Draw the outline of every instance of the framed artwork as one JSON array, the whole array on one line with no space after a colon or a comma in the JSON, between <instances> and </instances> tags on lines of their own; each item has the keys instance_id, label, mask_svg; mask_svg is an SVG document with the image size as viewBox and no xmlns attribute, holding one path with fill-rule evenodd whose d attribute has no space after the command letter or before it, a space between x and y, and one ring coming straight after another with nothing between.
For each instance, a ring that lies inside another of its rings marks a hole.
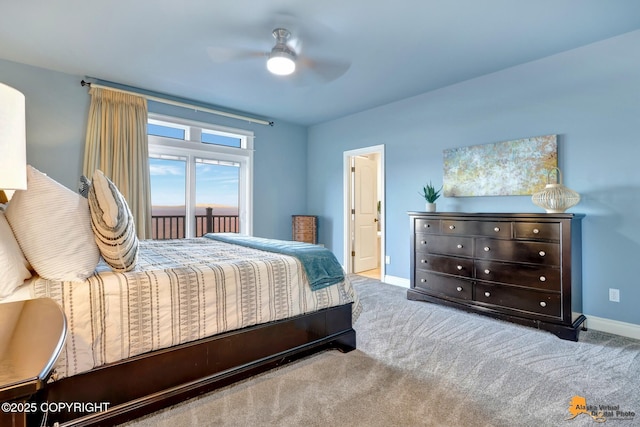
<instances>
[{"instance_id":1,"label":"framed artwork","mask_svg":"<svg viewBox=\"0 0 640 427\"><path fill-rule=\"evenodd\" d=\"M541 136L488 144L449 149L443 151L444 158L443 193L445 197L525 195L531 195L546 185L548 171L557 166L557 134Z\"/></svg>"}]
</instances>

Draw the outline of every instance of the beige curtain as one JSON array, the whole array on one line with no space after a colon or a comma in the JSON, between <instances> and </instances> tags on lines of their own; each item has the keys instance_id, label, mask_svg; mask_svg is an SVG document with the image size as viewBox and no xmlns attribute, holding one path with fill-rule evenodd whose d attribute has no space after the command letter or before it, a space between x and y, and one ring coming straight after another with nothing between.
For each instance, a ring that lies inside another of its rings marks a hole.
<instances>
[{"instance_id":1,"label":"beige curtain","mask_svg":"<svg viewBox=\"0 0 640 427\"><path fill-rule=\"evenodd\" d=\"M83 171L84 175L91 179L95 169L100 169L113 181L125 198L131 210L135 222L137 234L140 239L151 238L151 207L147 128L147 103L145 98L127 93L92 87L90 91L91 99L87 129Z\"/></svg>"}]
</instances>

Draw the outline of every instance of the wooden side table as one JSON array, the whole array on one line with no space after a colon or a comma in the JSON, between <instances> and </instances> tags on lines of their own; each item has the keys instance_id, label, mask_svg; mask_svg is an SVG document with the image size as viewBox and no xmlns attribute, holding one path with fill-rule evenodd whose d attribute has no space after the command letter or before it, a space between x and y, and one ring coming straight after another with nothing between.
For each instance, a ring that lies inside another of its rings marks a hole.
<instances>
[{"instance_id":1,"label":"wooden side table","mask_svg":"<svg viewBox=\"0 0 640 427\"><path fill-rule=\"evenodd\" d=\"M39 298L30 300L5 303L0 303L0 426L25 426L28 412L34 412L27 400L44 385L62 349L67 331L66 318L59 305L49 298Z\"/></svg>"},{"instance_id":2,"label":"wooden side table","mask_svg":"<svg viewBox=\"0 0 640 427\"><path fill-rule=\"evenodd\" d=\"M317 244L317 216L309 215L292 215L292 236L294 241L306 242L307 243Z\"/></svg>"}]
</instances>

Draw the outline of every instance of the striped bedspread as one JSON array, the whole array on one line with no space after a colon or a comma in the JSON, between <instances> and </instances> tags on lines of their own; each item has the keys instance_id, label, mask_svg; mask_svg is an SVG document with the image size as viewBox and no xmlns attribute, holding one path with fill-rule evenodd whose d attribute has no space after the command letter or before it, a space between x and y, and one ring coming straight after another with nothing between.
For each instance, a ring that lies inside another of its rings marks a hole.
<instances>
[{"instance_id":1,"label":"striped bedspread","mask_svg":"<svg viewBox=\"0 0 640 427\"><path fill-rule=\"evenodd\" d=\"M318 290L344 280L344 272L341 266L332 252L322 246L301 242L269 239L243 235L235 233L208 233L203 236L212 239L262 250L294 256L300 261L304 269L312 290Z\"/></svg>"},{"instance_id":2,"label":"striped bedspread","mask_svg":"<svg viewBox=\"0 0 640 427\"><path fill-rule=\"evenodd\" d=\"M84 372L96 367L147 352L199 339L227 331L286 318L321 309L353 302L354 322L360 313L361 305L348 280L316 291L311 290L302 266L296 258L203 238L156 241L151 240L141 241L137 270L117 274L101 263L93 276L83 282L55 282L38 278L31 283L33 296L54 298L62 307L67 317L69 333L62 353L54 371L53 380Z\"/></svg>"}]
</instances>

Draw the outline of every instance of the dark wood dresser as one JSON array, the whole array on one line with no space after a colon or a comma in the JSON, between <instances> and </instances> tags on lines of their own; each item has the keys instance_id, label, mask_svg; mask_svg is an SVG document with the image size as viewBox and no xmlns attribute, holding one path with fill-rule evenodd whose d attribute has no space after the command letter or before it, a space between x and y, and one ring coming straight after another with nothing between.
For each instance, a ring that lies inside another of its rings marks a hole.
<instances>
[{"instance_id":1,"label":"dark wood dresser","mask_svg":"<svg viewBox=\"0 0 640 427\"><path fill-rule=\"evenodd\" d=\"M557 214L439 213L409 212L411 233L411 285L407 295L409 299L439 303L546 330L564 339L577 341L579 329L586 318L582 315L581 270L581 214Z\"/></svg>"},{"instance_id":2,"label":"dark wood dresser","mask_svg":"<svg viewBox=\"0 0 640 427\"><path fill-rule=\"evenodd\" d=\"M292 239L295 241L317 244L317 216L309 215L292 215Z\"/></svg>"}]
</instances>

